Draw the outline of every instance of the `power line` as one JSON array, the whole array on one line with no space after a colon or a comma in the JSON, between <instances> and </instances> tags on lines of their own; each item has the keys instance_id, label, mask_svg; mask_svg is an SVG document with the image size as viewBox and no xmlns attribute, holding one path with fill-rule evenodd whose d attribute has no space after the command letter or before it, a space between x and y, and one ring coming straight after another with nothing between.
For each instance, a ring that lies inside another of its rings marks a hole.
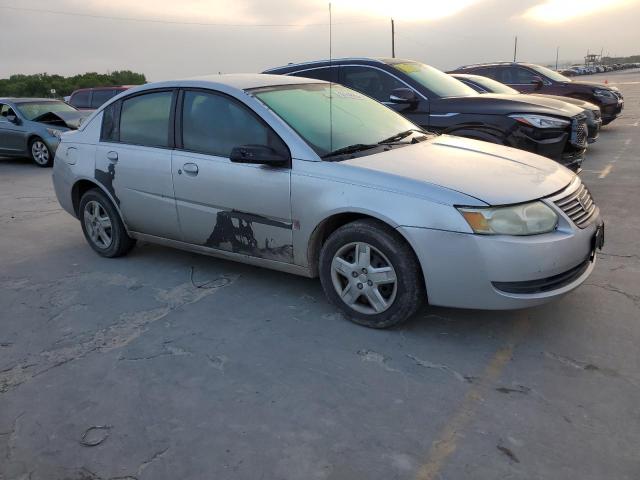
<instances>
[{"instance_id":1,"label":"power line","mask_svg":"<svg viewBox=\"0 0 640 480\"><path fill-rule=\"evenodd\" d=\"M177 25L209 26L222 27L258 27L267 28L271 27L280 28L311 27L328 26L328 23L287 24L244 24L222 23L196 22L149 19L137 17L125 17L104 15L85 13L21 7L8 6L0 5L0 9L37 13L69 16L118 21L123 21L162 24ZM387 20L380 19L376 20L369 20L345 22L334 22L333 25L346 25L376 23Z\"/></svg>"}]
</instances>

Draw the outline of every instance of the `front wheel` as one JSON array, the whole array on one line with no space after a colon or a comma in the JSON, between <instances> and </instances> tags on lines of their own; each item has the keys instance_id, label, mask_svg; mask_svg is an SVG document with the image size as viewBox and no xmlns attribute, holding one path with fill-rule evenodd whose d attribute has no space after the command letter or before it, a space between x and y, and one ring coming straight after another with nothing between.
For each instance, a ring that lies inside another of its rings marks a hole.
<instances>
[{"instance_id":1,"label":"front wheel","mask_svg":"<svg viewBox=\"0 0 640 480\"><path fill-rule=\"evenodd\" d=\"M373 220L360 220L342 226L330 235L321 250L319 267L320 279L325 293L331 302L341 309L354 322L371 328L386 328L400 324L412 316L422 304L426 296L420 267L413 251L403 238L395 231L381 222Z\"/></svg>"},{"instance_id":2,"label":"front wheel","mask_svg":"<svg viewBox=\"0 0 640 480\"><path fill-rule=\"evenodd\" d=\"M30 141L29 145L29 149L31 157L35 164L40 167L45 168L52 166L53 162L53 156L51 153L49 148L43 140L37 137Z\"/></svg>"}]
</instances>

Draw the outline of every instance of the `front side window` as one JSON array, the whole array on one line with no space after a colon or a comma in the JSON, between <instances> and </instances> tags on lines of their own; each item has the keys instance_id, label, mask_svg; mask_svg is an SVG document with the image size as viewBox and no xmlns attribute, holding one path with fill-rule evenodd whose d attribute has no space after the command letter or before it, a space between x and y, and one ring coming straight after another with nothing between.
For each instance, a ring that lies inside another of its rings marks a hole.
<instances>
[{"instance_id":1,"label":"front side window","mask_svg":"<svg viewBox=\"0 0 640 480\"><path fill-rule=\"evenodd\" d=\"M16 116L15 113L12 108L8 105L4 104L0 104L0 117L5 118L5 119L10 116Z\"/></svg>"},{"instance_id":2,"label":"front side window","mask_svg":"<svg viewBox=\"0 0 640 480\"><path fill-rule=\"evenodd\" d=\"M74 93L70 99L70 104L77 108L88 108L90 105L90 91L86 90Z\"/></svg>"},{"instance_id":3,"label":"front side window","mask_svg":"<svg viewBox=\"0 0 640 480\"><path fill-rule=\"evenodd\" d=\"M339 80L339 71L337 66L332 67L315 68L292 73L291 75L298 77L302 77L315 79L333 82L338 84Z\"/></svg>"},{"instance_id":4,"label":"front side window","mask_svg":"<svg viewBox=\"0 0 640 480\"><path fill-rule=\"evenodd\" d=\"M532 71L522 67L512 67L514 71L514 74L516 81L515 83L520 84L529 84L533 83L534 79L538 75Z\"/></svg>"},{"instance_id":5,"label":"front side window","mask_svg":"<svg viewBox=\"0 0 640 480\"><path fill-rule=\"evenodd\" d=\"M120 120L120 142L153 147L168 147L172 98L173 93L169 91L163 91L138 95L122 101Z\"/></svg>"},{"instance_id":6,"label":"front side window","mask_svg":"<svg viewBox=\"0 0 640 480\"><path fill-rule=\"evenodd\" d=\"M224 157L229 157L233 148L245 145L256 145L267 146L278 152L286 152L287 148L277 135L246 107L238 102L224 95L195 91L186 91L184 95L182 121L182 141L184 149L195 152Z\"/></svg>"},{"instance_id":7,"label":"front side window","mask_svg":"<svg viewBox=\"0 0 640 480\"><path fill-rule=\"evenodd\" d=\"M537 65L534 65L530 67L539 74L546 77L558 82L570 82L573 81L560 73L545 67Z\"/></svg>"},{"instance_id":8,"label":"front side window","mask_svg":"<svg viewBox=\"0 0 640 480\"><path fill-rule=\"evenodd\" d=\"M473 78L472 82L476 83L478 85L484 90L492 93L505 94L519 94L520 92L504 84L487 77L478 76Z\"/></svg>"},{"instance_id":9,"label":"front side window","mask_svg":"<svg viewBox=\"0 0 640 480\"><path fill-rule=\"evenodd\" d=\"M340 85L319 84L288 85L254 90L254 95L297 132L310 146L321 157L341 148L359 144L374 144L405 131L420 128L391 109L355 91Z\"/></svg>"},{"instance_id":10,"label":"front side window","mask_svg":"<svg viewBox=\"0 0 640 480\"><path fill-rule=\"evenodd\" d=\"M388 102L392 91L397 88L406 88L406 85L389 74L380 70L372 68L356 66L341 67L343 77L342 84L348 87L363 93L382 102Z\"/></svg>"},{"instance_id":11,"label":"front side window","mask_svg":"<svg viewBox=\"0 0 640 480\"><path fill-rule=\"evenodd\" d=\"M392 63L391 66L398 71L403 73L439 97L460 97L474 96L479 95L475 90L447 74L433 67L417 62L404 62L402 63Z\"/></svg>"},{"instance_id":12,"label":"front side window","mask_svg":"<svg viewBox=\"0 0 640 480\"><path fill-rule=\"evenodd\" d=\"M63 102L53 100L51 101L25 102L16 104L17 108L26 119L30 121L37 121L38 118L48 113L55 113L78 112L75 108Z\"/></svg>"}]
</instances>

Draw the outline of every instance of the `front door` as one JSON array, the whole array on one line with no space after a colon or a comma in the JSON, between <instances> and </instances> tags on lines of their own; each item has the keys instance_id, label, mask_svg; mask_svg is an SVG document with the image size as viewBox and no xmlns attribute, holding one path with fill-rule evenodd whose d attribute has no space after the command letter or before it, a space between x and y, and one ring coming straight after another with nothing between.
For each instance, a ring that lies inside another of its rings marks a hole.
<instances>
[{"instance_id":1,"label":"front door","mask_svg":"<svg viewBox=\"0 0 640 480\"><path fill-rule=\"evenodd\" d=\"M95 177L109 192L118 206L128 227L132 231L176 240L180 238L171 171L171 150L173 127L173 109L174 91L166 90L134 95L110 106L104 111L101 138L96 150Z\"/></svg>"},{"instance_id":2,"label":"front door","mask_svg":"<svg viewBox=\"0 0 640 480\"><path fill-rule=\"evenodd\" d=\"M173 152L172 169L177 207L184 241L198 245L273 260L291 263L293 258L290 194L290 168L234 163L229 159L232 148L243 145L265 145L279 151L288 149L276 133L245 105L231 97L218 92L199 90L185 90L179 102L182 106L181 127L177 142L179 147Z\"/></svg>"}]
</instances>

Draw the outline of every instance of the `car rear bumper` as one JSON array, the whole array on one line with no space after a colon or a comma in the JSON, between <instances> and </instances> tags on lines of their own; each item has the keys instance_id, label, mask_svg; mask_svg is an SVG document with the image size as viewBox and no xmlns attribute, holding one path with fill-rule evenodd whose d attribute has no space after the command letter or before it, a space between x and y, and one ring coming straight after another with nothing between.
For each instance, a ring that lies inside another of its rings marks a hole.
<instances>
[{"instance_id":1,"label":"car rear bumper","mask_svg":"<svg viewBox=\"0 0 640 480\"><path fill-rule=\"evenodd\" d=\"M506 236L487 236L411 227L399 227L399 231L410 241L423 268L429 304L448 307L499 310L524 308L546 303L571 291L584 282L594 269L595 257L591 260L592 242L599 219L584 228L562 226L552 233L524 237Z\"/></svg>"}]
</instances>

